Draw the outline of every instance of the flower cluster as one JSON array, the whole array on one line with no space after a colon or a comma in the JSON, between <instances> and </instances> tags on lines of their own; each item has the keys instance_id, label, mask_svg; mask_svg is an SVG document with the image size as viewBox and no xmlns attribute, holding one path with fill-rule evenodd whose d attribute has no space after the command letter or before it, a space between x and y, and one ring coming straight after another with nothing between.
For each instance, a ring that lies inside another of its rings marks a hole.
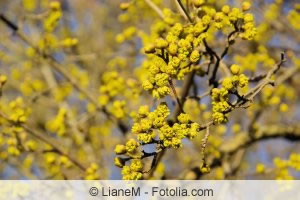
<instances>
[{"instance_id":1,"label":"flower cluster","mask_svg":"<svg viewBox=\"0 0 300 200\"><path fill-rule=\"evenodd\" d=\"M299 9L300 11L300 4L296 4L295 9L291 10L288 15L288 19L292 27L296 29L296 30L300 30L300 26L298 22L299 22L300 18Z\"/></svg>"},{"instance_id":2,"label":"flower cluster","mask_svg":"<svg viewBox=\"0 0 300 200\"><path fill-rule=\"evenodd\" d=\"M7 81L7 77L4 75L0 75L0 95L2 93L2 89L5 84Z\"/></svg>"},{"instance_id":3,"label":"flower cluster","mask_svg":"<svg viewBox=\"0 0 300 200\"><path fill-rule=\"evenodd\" d=\"M239 66L235 64L231 66L231 71L233 75L234 76L224 78L222 82L222 88L218 89L219 88L213 88L212 91L212 109L213 115L212 113L213 120L215 124L219 124L227 121L228 114L226 113L229 109L230 108L229 99L229 94L232 93L237 92L238 87L243 88L247 86L248 86L248 78L245 74L240 74L240 68Z\"/></svg>"},{"instance_id":4,"label":"flower cluster","mask_svg":"<svg viewBox=\"0 0 300 200\"><path fill-rule=\"evenodd\" d=\"M166 120L170 112L166 104L160 104L154 112L149 112L148 106L144 106L140 107L136 121L132 128L132 133L137 134L138 140L146 144L152 142L156 135L158 130L159 139L165 147L177 148L182 146L181 141L183 138L187 137L191 139L197 135L199 127L198 123L193 123L190 119L190 115L182 113L178 116L178 123L174 123L173 125L169 125Z\"/></svg>"},{"instance_id":5,"label":"flower cluster","mask_svg":"<svg viewBox=\"0 0 300 200\"><path fill-rule=\"evenodd\" d=\"M68 157L51 152L48 152L44 154L44 160L45 166L50 174L53 175L61 175L61 171L60 173L61 168L69 168L73 165L71 161L70 161Z\"/></svg>"},{"instance_id":6,"label":"flower cluster","mask_svg":"<svg viewBox=\"0 0 300 200\"><path fill-rule=\"evenodd\" d=\"M121 77L119 76L117 71L108 71L110 72L105 72L102 76L101 83L102 83L100 87L99 88L100 95L98 101L100 105L106 105L109 101L120 93L122 93L125 88L124 89L125 84L125 80Z\"/></svg>"},{"instance_id":7,"label":"flower cluster","mask_svg":"<svg viewBox=\"0 0 300 200\"><path fill-rule=\"evenodd\" d=\"M236 8L232 8L231 9L229 5L224 5L221 10L222 11L216 11L215 9L208 6L203 5L204 1L195 0L194 3L195 7L202 7L206 14L202 17L200 22L197 23L199 27L203 27L203 25L208 25L213 28L215 28L219 30L221 29L225 32L227 27L231 27L234 26L236 30L237 29L238 29L239 35L242 39L251 40L252 40L257 33L257 31L254 22L254 18L252 14L245 12L250 9L251 5L249 2L243 2L242 7L242 9Z\"/></svg>"},{"instance_id":8,"label":"flower cluster","mask_svg":"<svg viewBox=\"0 0 300 200\"><path fill-rule=\"evenodd\" d=\"M76 38L67 38L63 40L62 39L61 44L62 46L67 48L75 46L78 44L78 39Z\"/></svg>"},{"instance_id":9,"label":"flower cluster","mask_svg":"<svg viewBox=\"0 0 300 200\"><path fill-rule=\"evenodd\" d=\"M198 39L193 38L196 36L193 33L194 26L187 28L183 28L183 25L179 23L175 23L170 29L165 39L161 38L156 39L155 44L150 44L144 48L145 53L150 54L156 54L151 58L151 62L147 66L148 75L148 79L143 82L143 88L152 92L152 95L156 98L161 98L165 96L171 92L168 85L169 81L173 78L178 79L183 79L185 74L192 71L195 68L190 65L199 63L201 55L200 50L196 49L199 45L202 39L200 35L201 31L197 32Z\"/></svg>"},{"instance_id":10,"label":"flower cluster","mask_svg":"<svg viewBox=\"0 0 300 200\"><path fill-rule=\"evenodd\" d=\"M63 83L59 86L61 87L54 88L53 93L56 101L59 102L63 101L64 100L72 93L73 89L72 85L69 83Z\"/></svg>"},{"instance_id":11,"label":"flower cluster","mask_svg":"<svg viewBox=\"0 0 300 200\"><path fill-rule=\"evenodd\" d=\"M53 119L47 122L46 126L48 130L55 133L59 136L62 136L66 134L66 125L65 123L67 115L67 110L64 108L60 108L56 117Z\"/></svg>"},{"instance_id":12,"label":"flower cluster","mask_svg":"<svg viewBox=\"0 0 300 200\"><path fill-rule=\"evenodd\" d=\"M170 78L168 72L167 74L165 69L166 69L168 65L167 65L163 59L158 57L154 57L151 63L148 68L148 73L149 75L148 80L145 80L142 85L145 90L150 91L155 98L161 98L169 94L170 93L170 89L168 85L169 83Z\"/></svg>"},{"instance_id":13,"label":"flower cluster","mask_svg":"<svg viewBox=\"0 0 300 200\"><path fill-rule=\"evenodd\" d=\"M99 175L98 172L99 168L98 164L94 163L92 163L86 170L85 180L97 180L99 179Z\"/></svg>"},{"instance_id":14,"label":"flower cluster","mask_svg":"<svg viewBox=\"0 0 300 200\"><path fill-rule=\"evenodd\" d=\"M119 157L116 157L114 161L115 165L118 167L122 168L122 173L124 181L125 180L137 180L142 178L142 173L143 165L141 159L137 158L132 160L131 164L128 166L125 165L125 161L129 160L128 159ZM118 155L127 154L127 155L131 155L136 154L136 152L137 148L141 145L135 139L131 139L124 145L119 145L121 144L116 145L115 149L115 153Z\"/></svg>"},{"instance_id":15,"label":"flower cluster","mask_svg":"<svg viewBox=\"0 0 300 200\"><path fill-rule=\"evenodd\" d=\"M141 106L138 111L138 113L133 113L133 117L135 122L132 127L132 133L137 135L138 143L135 139L131 139L124 145L116 145L115 149L115 153L119 155L125 154L131 158L136 158L137 150L140 145L145 145L153 142L161 144L163 148L178 148L182 146L182 139L185 138L193 139L197 135L200 130L200 126L198 123L192 122L188 114L182 113L177 117L178 122L171 125L167 122L167 118L170 114L170 110L165 103L161 103L152 113L148 106ZM129 167L125 165L126 158L116 157L115 160L115 165L119 167L123 168L122 173L124 179L133 178L131 179L141 178L137 170L133 170L132 163Z\"/></svg>"},{"instance_id":16,"label":"flower cluster","mask_svg":"<svg viewBox=\"0 0 300 200\"><path fill-rule=\"evenodd\" d=\"M37 4L37 1L33 0L34 1L30 0L22 0L22 4L23 4L25 10L31 12L35 10L37 6L38 2Z\"/></svg>"},{"instance_id":17,"label":"flower cluster","mask_svg":"<svg viewBox=\"0 0 300 200\"><path fill-rule=\"evenodd\" d=\"M20 89L25 96L29 96L33 94L35 92L40 92L45 89L45 83L41 80L37 79L33 80L29 77L27 77L21 85L20 83Z\"/></svg>"},{"instance_id":18,"label":"flower cluster","mask_svg":"<svg viewBox=\"0 0 300 200\"><path fill-rule=\"evenodd\" d=\"M123 179L126 180L138 180L142 179L142 173L143 165L140 159L135 159L131 162L130 166L124 166L122 170Z\"/></svg>"},{"instance_id":19,"label":"flower cluster","mask_svg":"<svg viewBox=\"0 0 300 200\"><path fill-rule=\"evenodd\" d=\"M9 155L14 156L19 156L21 152L19 148L18 147L18 142L16 137L9 137L11 138L7 139L6 144L7 142L7 151Z\"/></svg>"},{"instance_id":20,"label":"flower cluster","mask_svg":"<svg viewBox=\"0 0 300 200\"><path fill-rule=\"evenodd\" d=\"M151 43L145 46L144 51L147 54L152 54L148 57L150 61L147 65L148 78L143 81L143 88L148 91L150 91L155 98L162 98L170 93L168 82L173 79L182 80L188 72L200 70L199 65L203 51L203 40L207 38L209 29L215 27L218 29L222 29L226 27L234 27L242 39L252 40L256 33L256 29L254 25L254 18L252 14L248 13L243 13L250 9L250 3L244 2L242 10L235 8L231 8L225 5L219 13L215 9L205 6L203 8L205 15L198 21L194 24L189 24L184 27L181 23L174 23L168 30L166 36L157 38L154 43ZM202 5L202 0L200 3L196 0L196 4ZM238 22L242 22L241 26Z\"/></svg>"},{"instance_id":21,"label":"flower cluster","mask_svg":"<svg viewBox=\"0 0 300 200\"><path fill-rule=\"evenodd\" d=\"M2 131L0 135L0 150L1 148L0 157L2 159L6 159L10 156L20 156L22 152L23 151L33 151L35 150L37 146L36 142L35 142L27 137L27 134L22 127L12 126L10 127L3 127ZM24 144L21 148L20 144Z\"/></svg>"},{"instance_id":22,"label":"flower cluster","mask_svg":"<svg viewBox=\"0 0 300 200\"><path fill-rule=\"evenodd\" d=\"M166 124L160 129L160 140L163 141L163 145L166 147L178 148L182 146L181 140L186 137L190 139L192 139L199 134L200 126L198 123L190 121L190 116L187 114L181 113L178 117L178 123L173 124L173 126L168 126L170 125Z\"/></svg>"},{"instance_id":23,"label":"flower cluster","mask_svg":"<svg viewBox=\"0 0 300 200\"><path fill-rule=\"evenodd\" d=\"M132 127L132 133L137 135L138 140L144 143L150 143L156 137L156 133L155 131L156 129L160 129L162 127L166 124L166 120L170 112L166 104L160 104L157 108L157 109L152 112L149 111L149 107L147 106L142 106L140 107L137 115L134 120L135 122Z\"/></svg>"},{"instance_id":24,"label":"flower cluster","mask_svg":"<svg viewBox=\"0 0 300 200\"><path fill-rule=\"evenodd\" d=\"M266 86L262 91L262 100L265 105L276 106L278 106L280 112L286 112L289 110L289 106L287 105L288 101L294 100L296 97L296 92L294 88L284 85L279 85L275 90L275 88L270 86Z\"/></svg>"},{"instance_id":25,"label":"flower cluster","mask_svg":"<svg viewBox=\"0 0 300 200\"><path fill-rule=\"evenodd\" d=\"M133 38L136 34L137 30L136 31L136 27L132 27L134 26L126 28L122 33L121 33L116 36L116 41L119 43L121 43L125 41L125 40L129 40Z\"/></svg>"},{"instance_id":26,"label":"flower cluster","mask_svg":"<svg viewBox=\"0 0 300 200\"><path fill-rule=\"evenodd\" d=\"M254 72L256 71L259 64L260 64L264 65L262 66L268 69L274 66L276 62L275 61L268 53L267 49L263 46L259 46L258 49L259 50L255 53L250 53L244 56L237 55L234 59L241 67L241 71L250 70L248 71Z\"/></svg>"},{"instance_id":27,"label":"flower cluster","mask_svg":"<svg viewBox=\"0 0 300 200\"><path fill-rule=\"evenodd\" d=\"M117 119L122 119L127 116L127 108L125 99L130 99L132 100L138 97L141 91L140 86L136 79L131 79L126 80L118 74L117 70L112 70L110 71L104 72L101 78L101 85L99 88L99 92L100 94L98 98L98 102L100 106L105 106L110 113ZM114 61L109 63L113 69L114 64L115 66ZM122 99L119 98L121 95ZM112 104L109 103L112 102Z\"/></svg>"},{"instance_id":28,"label":"flower cluster","mask_svg":"<svg viewBox=\"0 0 300 200\"><path fill-rule=\"evenodd\" d=\"M59 24L59 22L62 17L62 11L61 6L59 1L53 1L49 3L48 8L47 16L43 19L43 23L44 33L40 39L38 43L38 46L41 51L46 52L50 51L51 50L56 49L59 47L69 48L77 45L78 43L78 39L76 38L69 37L62 39L64 40L59 40L54 33ZM35 54L34 50L35 51L32 47L28 47L29 51L31 51L31 55Z\"/></svg>"},{"instance_id":29,"label":"flower cluster","mask_svg":"<svg viewBox=\"0 0 300 200\"><path fill-rule=\"evenodd\" d=\"M46 32L53 32L53 31L58 25L60 18L61 20L62 15L61 6L60 7L60 2L56 1L54 1L50 3L50 10L48 15L44 22L44 28Z\"/></svg>"},{"instance_id":30,"label":"flower cluster","mask_svg":"<svg viewBox=\"0 0 300 200\"><path fill-rule=\"evenodd\" d=\"M31 110L25 106L23 99L20 97L19 97L15 100L10 102L9 105L10 112L8 113L12 113L9 115L9 119L15 122L22 123L26 122L29 114L31 113Z\"/></svg>"},{"instance_id":31,"label":"flower cluster","mask_svg":"<svg viewBox=\"0 0 300 200\"><path fill-rule=\"evenodd\" d=\"M285 160L280 159L279 157L275 157L273 160L273 161L275 168L276 179L281 180L291 180L295 178L289 173L289 168L293 169L297 171L300 171L300 154L295 153L291 153L289 157L289 159ZM263 163L259 163L256 167L256 172L260 174L262 174L266 172L266 168Z\"/></svg>"},{"instance_id":32,"label":"flower cluster","mask_svg":"<svg viewBox=\"0 0 300 200\"><path fill-rule=\"evenodd\" d=\"M117 101L114 101L111 108L110 107L110 111L117 119L121 119L125 117L126 116L125 107L126 103L123 99L123 101L115 100Z\"/></svg>"}]
</instances>

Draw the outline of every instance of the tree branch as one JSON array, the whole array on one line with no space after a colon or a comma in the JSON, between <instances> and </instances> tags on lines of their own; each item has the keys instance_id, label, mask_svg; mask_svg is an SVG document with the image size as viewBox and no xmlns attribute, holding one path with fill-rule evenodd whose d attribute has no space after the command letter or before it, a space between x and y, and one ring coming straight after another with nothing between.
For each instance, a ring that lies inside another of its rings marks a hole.
<instances>
[{"instance_id":1,"label":"tree branch","mask_svg":"<svg viewBox=\"0 0 300 200\"><path fill-rule=\"evenodd\" d=\"M21 127L32 136L45 143L49 145L59 154L65 156L79 168L83 171L87 170L86 169L85 165L79 162L75 157L70 154L63 148L64 146L64 145L55 140L55 141L50 137L44 134L41 134L30 128L24 124L20 123L17 123L9 119L9 117L4 114L5 113L0 112L0 117L1 117L7 121L8 123L12 125Z\"/></svg>"},{"instance_id":2,"label":"tree branch","mask_svg":"<svg viewBox=\"0 0 300 200\"><path fill-rule=\"evenodd\" d=\"M161 11L159 7L150 0L144 0L149 6L150 7L158 14L160 18L164 19L164 15L162 11Z\"/></svg>"},{"instance_id":3,"label":"tree branch","mask_svg":"<svg viewBox=\"0 0 300 200\"><path fill-rule=\"evenodd\" d=\"M193 23L193 21L189 14L182 3L181 0L176 0L180 7L184 13L186 17L189 21L191 23Z\"/></svg>"},{"instance_id":4,"label":"tree branch","mask_svg":"<svg viewBox=\"0 0 300 200\"><path fill-rule=\"evenodd\" d=\"M0 20L4 22L9 28L13 30L16 35L17 36L25 43L31 47L46 61L57 71L61 74L62 74L65 79L70 82L70 83L74 88L85 96L86 96L88 101L95 105L97 109L102 111L106 116L108 119L116 121L119 128L124 135L128 130L127 126L121 121L117 119L116 119L109 113L105 107L100 107L96 99L84 88L79 85L77 80L73 78L65 68L52 56L44 52L40 51L40 49L31 42L18 28L14 23L9 20L2 14L0 14Z\"/></svg>"}]
</instances>

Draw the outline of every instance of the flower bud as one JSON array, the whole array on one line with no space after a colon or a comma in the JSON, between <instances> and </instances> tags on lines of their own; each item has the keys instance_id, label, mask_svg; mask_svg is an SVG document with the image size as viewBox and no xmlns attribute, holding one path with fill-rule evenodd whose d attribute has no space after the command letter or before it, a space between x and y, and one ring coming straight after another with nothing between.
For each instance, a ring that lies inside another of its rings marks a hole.
<instances>
[{"instance_id":1,"label":"flower bud","mask_svg":"<svg viewBox=\"0 0 300 200\"><path fill-rule=\"evenodd\" d=\"M232 74L236 75L239 74L240 70L240 67L238 65L234 64L233 64L230 69L232 73Z\"/></svg>"},{"instance_id":2,"label":"flower bud","mask_svg":"<svg viewBox=\"0 0 300 200\"><path fill-rule=\"evenodd\" d=\"M50 7L52 10L56 10L60 9L60 2L56 1L54 1L50 3Z\"/></svg>"},{"instance_id":3,"label":"flower bud","mask_svg":"<svg viewBox=\"0 0 300 200\"><path fill-rule=\"evenodd\" d=\"M118 145L120 144L116 145L115 149L115 153L118 154L122 154L126 153L126 147L123 145Z\"/></svg>"},{"instance_id":4,"label":"flower bud","mask_svg":"<svg viewBox=\"0 0 300 200\"><path fill-rule=\"evenodd\" d=\"M155 48L154 45L150 44L152 45L146 45L148 46L144 47L144 52L147 54L154 53L155 52Z\"/></svg>"},{"instance_id":5,"label":"flower bud","mask_svg":"<svg viewBox=\"0 0 300 200\"><path fill-rule=\"evenodd\" d=\"M246 1L247 2L243 2L242 5L242 10L244 11L248 11L251 7L251 3Z\"/></svg>"},{"instance_id":6,"label":"flower bud","mask_svg":"<svg viewBox=\"0 0 300 200\"><path fill-rule=\"evenodd\" d=\"M120 9L125 10L127 10L129 8L130 4L131 3L125 2L124 2L120 4Z\"/></svg>"},{"instance_id":7,"label":"flower bud","mask_svg":"<svg viewBox=\"0 0 300 200\"><path fill-rule=\"evenodd\" d=\"M193 3L196 8L198 8L204 4L206 2L203 0L193 0Z\"/></svg>"},{"instance_id":8,"label":"flower bud","mask_svg":"<svg viewBox=\"0 0 300 200\"><path fill-rule=\"evenodd\" d=\"M1 86L5 84L7 80L7 77L4 75L0 75L0 84Z\"/></svg>"},{"instance_id":9,"label":"flower bud","mask_svg":"<svg viewBox=\"0 0 300 200\"><path fill-rule=\"evenodd\" d=\"M160 38L156 40L155 45L156 48L161 49L166 48L168 46L168 42L162 38Z\"/></svg>"},{"instance_id":10,"label":"flower bud","mask_svg":"<svg viewBox=\"0 0 300 200\"><path fill-rule=\"evenodd\" d=\"M222 12L225 14L229 14L230 10L230 6L226 5L225 4L222 8Z\"/></svg>"},{"instance_id":11,"label":"flower bud","mask_svg":"<svg viewBox=\"0 0 300 200\"><path fill-rule=\"evenodd\" d=\"M203 167L199 170L203 173L209 173L210 172L210 168L206 166L204 167Z\"/></svg>"}]
</instances>

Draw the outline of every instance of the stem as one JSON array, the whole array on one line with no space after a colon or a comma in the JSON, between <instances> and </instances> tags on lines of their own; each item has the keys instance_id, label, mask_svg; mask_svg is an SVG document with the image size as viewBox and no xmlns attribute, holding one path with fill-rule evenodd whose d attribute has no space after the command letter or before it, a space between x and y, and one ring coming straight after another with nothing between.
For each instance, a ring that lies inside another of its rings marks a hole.
<instances>
[{"instance_id":1,"label":"stem","mask_svg":"<svg viewBox=\"0 0 300 200\"><path fill-rule=\"evenodd\" d=\"M169 80L169 84L171 88L176 100L181 112L183 113L184 112L183 109L182 105L178 96L175 88L173 84L172 80Z\"/></svg>"},{"instance_id":2,"label":"stem","mask_svg":"<svg viewBox=\"0 0 300 200\"><path fill-rule=\"evenodd\" d=\"M206 129L206 133L203 139L202 140L201 151L203 155L203 159L202 157L203 162L203 166L206 166L206 158L205 151L209 135L210 135L209 126L207 126Z\"/></svg>"},{"instance_id":3,"label":"stem","mask_svg":"<svg viewBox=\"0 0 300 200\"><path fill-rule=\"evenodd\" d=\"M150 0L144 0L149 6L150 7L160 16L160 18L164 19L164 15L162 11L161 11L159 7Z\"/></svg>"},{"instance_id":4,"label":"stem","mask_svg":"<svg viewBox=\"0 0 300 200\"><path fill-rule=\"evenodd\" d=\"M183 5L181 1L182 0L177 0L178 3L186 16L190 23L193 23L193 21L190 16L189 14Z\"/></svg>"}]
</instances>

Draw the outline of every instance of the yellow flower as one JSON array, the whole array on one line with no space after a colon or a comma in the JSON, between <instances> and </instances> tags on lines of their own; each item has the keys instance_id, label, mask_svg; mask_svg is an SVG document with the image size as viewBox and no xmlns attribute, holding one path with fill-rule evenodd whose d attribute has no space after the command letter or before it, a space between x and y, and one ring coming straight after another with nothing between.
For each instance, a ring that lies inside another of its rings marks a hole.
<instances>
[{"instance_id":1,"label":"yellow flower","mask_svg":"<svg viewBox=\"0 0 300 200\"><path fill-rule=\"evenodd\" d=\"M208 15L206 15L202 17L202 22L205 26L206 25L210 24L211 20L211 17Z\"/></svg>"},{"instance_id":2,"label":"yellow flower","mask_svg":"<svg viewBox=\"0 0 300 200\"><path fill-rule=\"evenodd\" d=\"M148 115L149 113L149 106L145 105L146 106L141 106L139 109L138 113L139 115L144 117Z\"/></svg>"},{"instance_id":3,"label":"yellow flower","mask_svg":"<svg viewBox=\"0 0 300 200\"><path fill-rule=\"evenodd\" d=\"M123 180L140 180L142 177L142 173L140 172L136 172L131 170L129 166L124 166L121 173L122 173L123 177Z\"/></svg>"},{"instance_id":4,"label":"yellow flower","mask_svg":"<svg viewBox=\"0 0 300 200\"><path fill-rule=\"evenodd\" d=\"M221 180L224 179L225 175L224 170L222 167L219 167L217 168L215 173L216 177L217 180Z\"/></svg>"},{"instance_id":5,"label":"yellow flower","mask_svg":"<svg viewBox=\"0 0 300 200\"><path fill-rule=\"evenodd\" d=\"M143 168L143 165L141 161L142 160L136 159L132 161L130 165L130 170L134 171L135 172L141 172Z\"/></svg>"},{"instance_id":6,"label":"yellow flower","mask_svg":"<svg viewBox=\"0 0 300 200\"><path fill-rule=\"evenodd\" d=\"M224 14L228 14L230 11L230 6L229 5L225 5L222 7L222 11Z\"/></svg>"},{"instance_id":7,"label":"yellow flower","mask_svg":"<svg viewBox=\"0 0 300 200\"><path fill-rule=\"evenodd\" d=\"M214 112L212 115L213 120L215 124L219 124L225 122L227 122L227 117L222 113L218 112Z\"/></svg>"},{"instance_id":8,"label":"yellow flower","mask_svg":"<svg viewBox=\"0 0 300 200\"><path fill-rule=\"evenodd\" d=\"M265 172L265 168L264 164L260 163L259 162L256 166L256 172L260 174L264 173Z\"/></svg>"},{"instance_id":9,"label":"yellow flower","mask_svg":"<svg viewBox=\"0 0 300 200\"><path fill-rule=\"evenodd\" d=\"M246 1L242 3L242 10L244 11L248 11L251 7L251 3L247 1Z\"/></svg>"},{"instance_id":10,"label":"yellow flower","mask_svg":"<svg viewBox=\"0 0 300 200\"><path fill-rule=\"evenodd\" d=\"M155 134L153 130L152 132L148 133L142 133L138 134L137 139L138 137L138 140L143 142L147 144L148 143L149 143L155 138Z\"/></svg>"},{"instance_id":11,"label":"yellow flower","mask_svg":"<svg viewBox=\"0 0 300 200\"><path fill-rule=\"evenodd\" d=\"M126 153L126 147L123 145L118 144L117 146L116 144L115 150L114 150L116 154L122 154Z\"/></svg>"},{"instance_id":12,"label":"yellow flower","mask_svg":"<svg viewBox=\"0 0 300 200\"><path fill-rule=\"evenodd\" d=\"M239 86L242 88L248 86L249 79L246 75L242 74L240 74L239 77Z\"/></svg>"},{"instance_id":13,"label":"yellow flower","mask_svg":"<svg viewBox=\"0 0 300 200\"><path fill-rule=\"evenodd\" d=\"M240 66L235 64L233 64L230 68L230 69L232 73L232 74L237 75L239 74L240 70Z\"/></svg>"},{"instance_id":14,"label":"yellow flower","mask_svg":"<svg viewBox=\"0 0 300 200\"><path fill-rule=\"evenodd\" d=\"M200 126L199 124L194 122L194 123L191 124L191 127L189 131L187 137L188 135L189 139L192 139L197 136L199 132Z\"/></svg>"},{"instance_id":15,"label":"yellow flower","mask_svg":"<svg viewBox=\"0 0 300 200\"><path fill-rule=\"evenodd\" d=\"M35 10L37 6L37 0L23 0L22 3L23 1L23 5L26 10L31 12Z\"/></svg>"},{"instance_id":16,"label":"yellow flower","mask_svg":"<svg viewBox=\"0 0 300 200\"><path fill-rule=\"evenodd\" d=\"M125 38L123 34L119 34L115 36L117 37L115 39L117 43L123 43L125 39Z\"/></svg>"},{"instance_id":17,"label":"yellow flower","mask_svg":"<svg viewBox=\"0 0 300 200\"><path fill-rule=\"evenodd\" d=\"M56 10L60 9L60 2L58 1L54 1L50 2L50 3L49 7L54 10Z\"/></svg>"},{"instance_id":18,"label":"yellow flower","mask_svg":"<svg viewBox=\"0 0 300 200\"><path fill-rule=\"evenodd\" d=\"M78 39L76 38L67 38L62 41L62 45L65 47L70 47L74 46L78 44Z\"/></svg>"},{"instance_id":19,"label":"yellow flower","mask_svg":"<svg viewBox=\"0 0 300 200\"><path fill-rule=\"evenodd\" d=\"M222 88L223 86L226 90L230 90L233 89L234 85L233 87L232 81L230 77L226 77L226 79L225 77L222 83Z\"/></svg>"},{"instance_id":20,"label":"yellow flower","mask_svg":"<svg viewBox=\"0 0 300 200\"><path fill-rule=\"evenodd\" d=\"M177 44L173 43L171 43L168 48L168 52L172 55L175 56L177 53L178 48Z\"/></svg>"},{"instance_id":21,"label":"yellow flower","mask_svg":"<svg viewBox=\"0 0 300 200\"><path fill-rule=\"evenodd\" d=\"M205 2L205 0L193 0L193 5L198 8L198 7L202 6Z\"/></svg>"},{"instance_id":22,"label":"yellow flower","mask_svg":"<svg viewBox=\"0 0 300 200\"><path fill-rule=\"evenodd\" d=\"M162 38L158 38L155 42L155 46L156 48L161 49L166 48L168 46L168 42Z\"/></svg>"},{"instance_id":23,"label":"yellow flower","mask_svg":"<svg viewBox=\"0 0 300 200\"><path fill-rule=\"evenodd\" d=\"M247 13L246 15L245 13L244 20L246 23L249 22L253 22L254 21L254 17L251 13Z\"/></svg>"},{"instance_id":24,"label":"yellow flower","mask_svg":"<svg viewBox=\"0 0 300 200\"><path fill-rule=\"evenodd\" d=\"M154 89L153 88L153 84L148 80L144 80L146 81L143 81L142 87L147 91L148 90Z\"/></svg>"},{"instance_id":25,"label":"yellow flower","mask_svg":"<svg viewBox=\"0 0 300 200\"><path fill-rule=\"evenodd\" d=\"M210 172L210 168L206 166L204 166L200 168L201 173L209 173Z\"/></svg>"},{"instance_id":26,"label":"yellow flower","mask_svg":"<svg viewBox=\"0 0 300 200\"><path fill-rule=\"evenodd\" d=\"M137 148L138 146L139 148L139 143L135 140L133 139L131 139L126 143L125 148L126 146L126 151L130 153L135 151Z\"/></svg>"},{"instance_id":27,"label":"yellow flower","mask_svg":"<svg viewBox=\"0 0 300 200\"><path fill-rule=\"evenodd\" d=\"M177 117L177 118L180 123L187 124L190 120L190 116L188 114L182 113Z\"/></svg>"},{"instance_id":28,"label":"yellow flower","mask_svg":"<svg viewBox=\"0 0 300 200\"><path fill-rule=\"evenodd\" d=\"M85 180L94 180L99 179L99 174L98 176L97 172L99 168L98 164L94 163L92 163L87 169L86 171Z\"/></svg>"},{"instance_id":29,"label":"yellow flower","mask_svg":"<svg viewBox=\"0 0 300 200\"><path fill-rule=\"evenodd\" d=\"M235 133L235 134L240 132L241 130L241 126L238 124L234 124L232 127L233 133Z\"/></svg>"},{"instance_id":30,"label":"yellow flower","mask_svg":"<svg viewBox=\"0 0 300 200\"><path fill-rule=\"evenodd\" d=\"M120 5L120 9L125 10L127 10L129 8L130 4L131 3L126 2L122 2Z\"/></svg>"},{"instance_id":31,"label":"yellow flower","mask_svg":"<svg viewBox=\"0 0 300 200\"><path fill-rule=\"evenodd\" d=\"M193 50L190 56L190 61L194 63L198 62L200 58L200 54L198 50L194 50L194 52Z\"/></svg>"},{"instance_id":32,"label":"yellow flower","mask_svg":"<svg viewBox=\"0 0 300 200\"><path fill-rule=\"evenodd\" d=\"M288 110L289 109L287 104L283 103L281 104L280 105L280 111L283 112L287 112Z\"/></svg>"},{"instance_id":33,"label":"yellow flower","mask_svg":"<svg viewBox=\"0 0 300 200\"><path fill-rule=\"evenodd\" d=\"M154 45L150 44L152 45L149 45L145 47L144 48L144 52L148 54L156 52L155 51L155 49Z\"/></svg>"}]
</instances>

